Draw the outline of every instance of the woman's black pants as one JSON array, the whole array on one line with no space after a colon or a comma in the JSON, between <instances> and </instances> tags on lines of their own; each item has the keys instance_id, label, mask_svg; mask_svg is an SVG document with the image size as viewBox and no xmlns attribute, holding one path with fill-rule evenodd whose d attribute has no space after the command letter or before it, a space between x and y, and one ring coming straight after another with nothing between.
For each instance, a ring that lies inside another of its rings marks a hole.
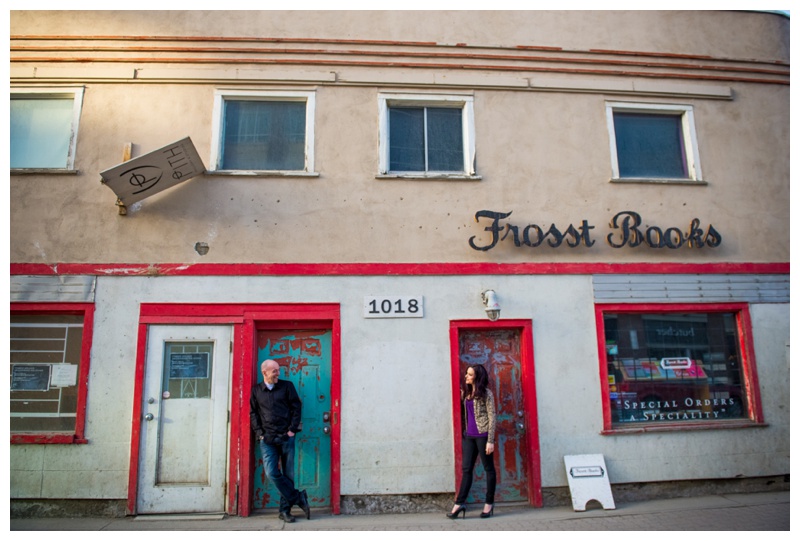
<instances>
[{"instance_id":1,"label":"woman's black pants","mask_svg":"<svg viewBox=\"0 0 800 541\"><path fill-rule=\"evenodd\" d=\"M493 459L494 453L487 455L486 451L487 437L462 437L462 476L459 490L456 498L455 503L460 505L465 503L470 491L473 481L473 476L475 465L479 455L486 475L486 490L485 503L493 505L496 485L496 473Z\"/></svg>"}]
</instances>

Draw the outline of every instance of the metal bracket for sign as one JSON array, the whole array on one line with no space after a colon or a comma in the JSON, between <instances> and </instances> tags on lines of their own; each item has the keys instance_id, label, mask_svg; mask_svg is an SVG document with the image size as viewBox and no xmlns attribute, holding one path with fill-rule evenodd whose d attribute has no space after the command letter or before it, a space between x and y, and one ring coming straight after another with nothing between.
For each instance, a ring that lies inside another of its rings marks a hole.
<instances>
[{"instance_id":1,"label":"metal bracket for sign","mask_svg":"<svg viewBox=\"0 0 800 541\"><path fill-rule=\"evenodd\" d=\"M615 509L615 506L603 454L593 455L568 455L564 457L567 476L571 494L574 511L585 511L587 503L594 500L600 503L604 509Z\"/></svg>"},{"instance_id":2,"label":"metal bracket for sign","mask_svg":"<svg viewBox=\"0 0 800 541\"><path fill-rule=\"evenodd\" d=\"M123 151L122 162L126 162L130 160L132 156L132 144L133 143L129 142L124 144ZM127 208L120 198L117 198L116 203L118 210L118 214L123 216L127 214Z\"/></svg>"}]
</instances>

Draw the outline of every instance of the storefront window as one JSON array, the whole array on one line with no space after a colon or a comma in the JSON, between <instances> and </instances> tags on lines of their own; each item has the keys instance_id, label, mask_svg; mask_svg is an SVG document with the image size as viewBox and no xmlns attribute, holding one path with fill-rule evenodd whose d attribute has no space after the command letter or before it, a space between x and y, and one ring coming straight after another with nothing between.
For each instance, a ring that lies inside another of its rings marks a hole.
<instances>
[{"instance_id":1,"label":"storefront window","mask_svg":"<svg viewBox=\"0 0 800 541\"><path fill-rule=\"evenodd\" d=\"M620 428L669 423L711 423L725 420L750 419L741 341L736 312L692 312L634 313L610 311L602 314L607 372L608 400L611 428Z\"/></svg>"},{"instance_id":2,"label":"storefront window","mask_svg":"<svg viewBox=\"0 0 800 541\"><path fill-rule=\"evenodd\" d=\"M85 443L84 434L89 354L92 332L93 304L61 304L57 305L24 303L11 305L10 330L10 421L11 443Z\"/></svg>"}]
</instances>

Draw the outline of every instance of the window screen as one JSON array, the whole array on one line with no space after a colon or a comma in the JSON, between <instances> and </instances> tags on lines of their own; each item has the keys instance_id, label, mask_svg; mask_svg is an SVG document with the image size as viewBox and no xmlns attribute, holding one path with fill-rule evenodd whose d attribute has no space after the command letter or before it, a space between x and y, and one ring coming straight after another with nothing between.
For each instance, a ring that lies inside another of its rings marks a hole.
<instances>
[{"instance_id":1,"label":"window screen","mask_svg":"<svg viewBox=\"0 0 800 541\"><path fill-rule=\"evenodd\" d=\"M677 115L631 113L616 111L613 117L620 177L661 178L688 178L681 116Z\"/></svg>"},{"instance_id":2,"label":"window screen","mask_svg":"<svg viewBox=\"0 0 800 541\"><path fill-rule=\"evenodd\" d=\"M284 170L299 171L305 169L306 102L302 101L275 101L225 100L224 122L222 142L223 147L220 168L228 170Z\"/></svg>"},{"instance_id":3,"label":"window screen","mask_svg":"<svg viewBox=\"0 0 800 541\"><path fill-rule=\"evenodd\" d=\"M463 157L464 155L463 142L462 110L458 108L428 107L389 107L389 165L391 171L464 171Z\"/></svg>"}]
</instances>

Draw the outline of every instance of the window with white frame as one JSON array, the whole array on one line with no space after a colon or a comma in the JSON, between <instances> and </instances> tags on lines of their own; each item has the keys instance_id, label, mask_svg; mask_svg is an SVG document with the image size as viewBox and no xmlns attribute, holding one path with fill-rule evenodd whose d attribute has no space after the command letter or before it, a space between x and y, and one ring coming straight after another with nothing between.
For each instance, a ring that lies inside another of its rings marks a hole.
<instances>
[{"instance_id":1,"label":"window with white frame","mask_svg":"<svg viewBox=\"0 0 800 541\"><path fill-rule=\"evenodd\" d=\"M610 138L613 180L693 181L702 181L692 106L685 105L653 104L610 102L606 104L607 121Z\"/></svg>"},{"instance_id":2,"label":"window with white frame","mask_svg":"<svg viewBox=\"0 0 800 541\"><path fill-rule=\"evenodd\" d=\"M74 168L75 148L83 96L83 88L34 89L16 88L11 90L10 99L10 169L37 169L70 170Z\"/></svg>"},{"instance_id":3,"label":"window with white frame","mask_svg":"<svg viewBox=\"0 0 800 541\"><path fill-rule=\"evenodd\" d=\"M383 175L416 176L436 177L443 176L475 176L475 147L473 101L472 96L446 95L381 94L379 98L379 173Z\"/></svg>"},{"instance_id":4,"label":"window with white frame","mask_svg":"<svg viewBox=\"0 0 800 541\"><path fill-rule=\"evenodd\" d=\"M217 91L215 95L212 141L212 171L263 171L288 173L309 173L314 171L313 155L315 96L313 92L264 92L242 91Z\"/></svg>"}]
</instances>

